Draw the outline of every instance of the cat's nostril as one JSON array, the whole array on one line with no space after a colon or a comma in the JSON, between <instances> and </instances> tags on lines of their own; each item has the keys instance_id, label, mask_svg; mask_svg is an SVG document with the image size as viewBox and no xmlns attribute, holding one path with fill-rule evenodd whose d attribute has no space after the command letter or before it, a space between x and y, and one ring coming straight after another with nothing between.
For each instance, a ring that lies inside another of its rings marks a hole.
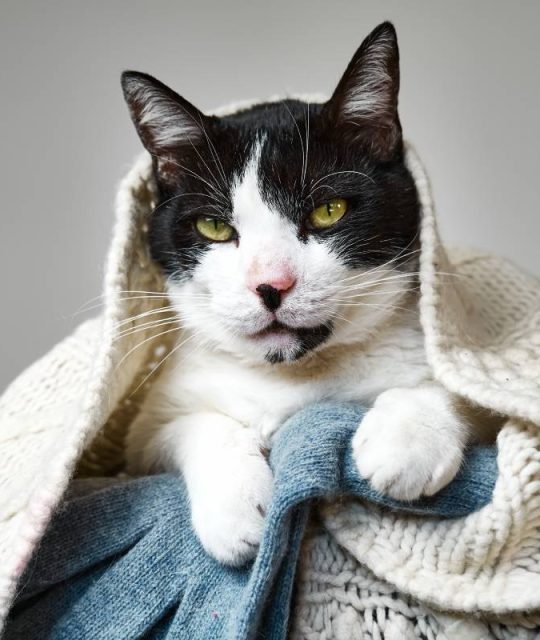
<instances>
[{"instance_id":1,"label":"cat's nostril","mask_svg":"<svg viewBox=\"0 0 540 640\"><path fill-rule=\"evenodd\" d=\"M296 283L296 279L292 273L285 272L280 274L273 274L269 280L263 281L264 285L268 285L279 291L282 295L286 292L293 288Z\"/></svg>"},{"instance_id":2,"label":"cat's nostril","mask_svg":"<svg viewBox=\"0 0 540 640\"><path fill-rule=\"evenodd\" d=\"M271 311L274 311L278 309L281 303L282 298L280 290L268 284L261 284L256 287L256 292L258 293L267 309Z\"/></svg>"}]
</instances>

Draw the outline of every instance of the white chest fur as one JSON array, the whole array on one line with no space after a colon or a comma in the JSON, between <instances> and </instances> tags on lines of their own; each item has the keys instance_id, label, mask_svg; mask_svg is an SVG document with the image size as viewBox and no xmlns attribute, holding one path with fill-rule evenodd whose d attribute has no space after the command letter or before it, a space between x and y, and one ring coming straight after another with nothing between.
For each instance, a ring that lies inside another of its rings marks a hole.
<instances>
[{"instance_id":1,"label":"white chest fur","mask_svg":"<svg viewBox=\"0 0 540 640\"><path fill-rule=\"evenodd\" d=\"M382 329L364 345L335 346L315 353L297 362L274 365L267 363L252 364L227 353L194 349L188 340L169 360L147 401L145 409L161 422L167 422L181 415L188 415L201 412L214 412L228 416L242 424L258 431L265 439L270 437L286 418L306 405L322 401L353 401L370 405L382 391L396 386L413 387L430 378L430 371L424 355L423 336L416 314L410 311L398 324L392 323Z\"/></svg>"},{"instance_id":2,"label":"white chest fur","mask_svg":"<svg viewBox=\"0 0 540 640\"><path fill-rule=\"evenodd\" d=\"M271 443L271 437L288 417L307 405L323 401L359 402L370 408L351 442L359 472L378 490L399 499L413 499L423 494L431 495L450 481L459 468L468 431L455 412L452 400L444 389L431 381L431 372L425 357L422 332L416 312L410 311L383 325L362 344L357 342L321 349L296 362L278 364L262 363L254 364L222 351L197 349L181 343L149 394L128 435L127 450L128 469L133 472L146 472L155 468L182 471L192 505L192 522L204 547L219 560L236 565L253 556L264 529L264 514L271 500L273 479L263 452Z\"/></svg>"}]
</instances>

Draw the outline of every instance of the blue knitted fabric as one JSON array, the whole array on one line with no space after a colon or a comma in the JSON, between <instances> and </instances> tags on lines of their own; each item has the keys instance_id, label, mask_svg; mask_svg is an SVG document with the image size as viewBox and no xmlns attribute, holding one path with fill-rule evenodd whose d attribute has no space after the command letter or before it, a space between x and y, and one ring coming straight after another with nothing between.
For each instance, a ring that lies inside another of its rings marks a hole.
<instances>
[{"instance_id":1,"label":"blue knitted fabric","mask_svg":"<svg viewBox=\"0 0 540 640\"><path fill-rule=\"evenodd\" d=\"M4 640L97 640L164 639L209 640L254 638L276 640L286 638L295 571L303 533L314 498L353 496L399 511L438 517L455 517L465 515L489 503L497 475L496 448L476 446L468 451L466 462L456 479L438 495L412 503L400 503L377 494L357 475L349 442L364 413L358 406L326 404L308 407L288 420L278 434L270 457L275 479L274 497L268 513L264 536L256 561L240 568L224 567L205 554L190 526L189 506L183 481L174 475L161 475L126 481L107 479L75 482L73 492L59 510L24 577L5 632Z\"/></svg>"}]
</instances>

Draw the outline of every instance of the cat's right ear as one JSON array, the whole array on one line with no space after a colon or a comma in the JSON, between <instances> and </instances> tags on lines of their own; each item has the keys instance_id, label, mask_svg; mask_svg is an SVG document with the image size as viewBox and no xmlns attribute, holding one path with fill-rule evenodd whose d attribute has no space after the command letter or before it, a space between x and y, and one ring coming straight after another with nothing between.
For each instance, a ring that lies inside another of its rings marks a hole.
<instances>
[{"instance_id":1,"label":"cat's right ear","mask_svg":"<svg viewBox=\"0 0 540 640\"><path fill-rule=\"evenodd\" d=\"M204 122L206 118L199 110L168 87L153 77L144 73L132 71L126 71L122 74L121 82L124 95L133 122L144 146L150 154L156 157L166 155L180 146L187 144L196 144L204 135Z\"/></svg>"}]
</instances>

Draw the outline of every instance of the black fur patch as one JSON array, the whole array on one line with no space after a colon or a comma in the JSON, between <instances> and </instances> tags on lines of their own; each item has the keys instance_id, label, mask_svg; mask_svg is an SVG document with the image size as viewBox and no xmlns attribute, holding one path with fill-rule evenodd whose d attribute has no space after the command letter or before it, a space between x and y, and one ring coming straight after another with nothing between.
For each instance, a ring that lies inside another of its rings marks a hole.
<instances>
[{"instance_id":1,"label":"black fur patch","mask_svg":"<svg viewBox=\"0 0 540 640\"><path fill-rule=\"evenodd\" d=\"M347 130L334 127L321 105L289 101L260 105L220 120L207 118L206 128L211 144L204 137L194 148L182 147L174 159L185 168L165 162L166 171L159 171L158 160L154 161L159 192L159 203L153 215L150 230L151 254L168 275L175 273L179 277L188 277L211 244L199 236L193 226L194 218L202 213L231 221L231 190L235 177L241 176L257 141L263 139L259 168L259 179L262 196L270 206L297 225L299 237L306 239L311 236L322 242L330 243L350 267L376 266L395 258L402 263L416 247L419 221L419 208L414 182L404 164L401 148L391 161L381 161L370 155L368 147L362 143L352 143ZM341 221L324 231L309 230L305 220L313 208L337 196L348 199L348 211Z\"/></svg>"}]
</instances>

